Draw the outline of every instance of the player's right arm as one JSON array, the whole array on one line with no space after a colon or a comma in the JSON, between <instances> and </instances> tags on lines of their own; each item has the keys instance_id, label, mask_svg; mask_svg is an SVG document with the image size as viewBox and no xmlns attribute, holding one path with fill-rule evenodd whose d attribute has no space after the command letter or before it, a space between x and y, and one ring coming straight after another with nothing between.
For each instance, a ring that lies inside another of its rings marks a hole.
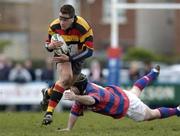
<instances>
[{"instance_id":1,"label":"player's right arm","mask_svg":"<svg viewBox=\"0 0 180 136\"><path fill-rule=\"evenodd\" d=\"M73 128L78 118L79 117L70 113L69 117L68 124L67 128L70 130Z\"/></svg>"},{"instance_id":2,"label":"player's right arm","mask_svg":"<svg viewBox=\"0 0 180 136\"><path fill-rule=\"evenodd\" d=\"M55 49L61 46L62 44L63 46L63 42L59 41L51 40L51 41L46 43L45 46L46 49L51 52Z\"/></svg>"},{"instance_id":3,"label":"player's right arm","mask_svg":"<svg viewBox=\"0 0 180 136\"><path fill-rule=\"evenodd\" d=\"M67 128L62 129L59 131L70 131L74 126L79 116L83 116L83 114L84 106L78 102L76 101L75 101L72 106L71 109L71 110L68 121Z\"/></svg>"},{"instance_id":4,"label":"player's right arm","mask_svg":"<svg viewBox=\"0 0 180 136\"><path fill-rule=\"evenodd\" d=\"M45 48L50 52L51 52L55 49L61 46L62 44L63 46L63 42L59 41L52 40L51 38L54 33L55 35L55 30L53 28L53 24L57 22L58 20L57 19L53 21L50 25L48 29L48 37L45 43Z\"/></svg>"},{"instance_id":5,"label":"player's right arm","mask_svg":"<svg viewBox=\"0 0 180 136\"><path fill-rule=\"evenodd\" d=\"M74 126L78 118L79 117L75 115L71 113L70 113L68 122L67 126L68 127L60 130L61 131L70 131Z\"/></svg>"}]
</instances>

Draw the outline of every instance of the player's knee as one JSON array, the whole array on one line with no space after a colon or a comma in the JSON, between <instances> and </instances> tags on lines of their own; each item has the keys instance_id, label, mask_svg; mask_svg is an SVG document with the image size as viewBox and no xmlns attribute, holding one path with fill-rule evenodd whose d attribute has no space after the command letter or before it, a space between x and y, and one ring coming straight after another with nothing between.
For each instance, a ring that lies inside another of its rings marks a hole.
<instances>
[{"instance_id":1,"label":"player's knee","mask_svg":"<svg viewBox=\"0 0 180 136\"><path fill-rule=\"evenodd\" d=\"M70 74L69 76L67 76L62 79L60 79L62 80L58 82L60 85L67 89L68 87L69 89L72 83L73 78L72 77Z\"/></svg>"},{"instance_id":2,"label":"player's knee","mask_svg":"<svg viewBox=\"0 0 180 136\"><path fill-rule=\"evenodd\" d=\"M155 109L152 109L147 112L144 120L147 121L159 118L160 114L159 116L159 111Z\"/></svg>"},{"instance_id":3,"label":"player's knee","mask_svg":"<svg viewBox=\"0 0 180 136\"><path fill-rule=\"evenodd\" d=\"M72 80L64 80L62 84L64 84L62 85L68 88L71 86L72 82Z\"/></svg>"}]
</instances>

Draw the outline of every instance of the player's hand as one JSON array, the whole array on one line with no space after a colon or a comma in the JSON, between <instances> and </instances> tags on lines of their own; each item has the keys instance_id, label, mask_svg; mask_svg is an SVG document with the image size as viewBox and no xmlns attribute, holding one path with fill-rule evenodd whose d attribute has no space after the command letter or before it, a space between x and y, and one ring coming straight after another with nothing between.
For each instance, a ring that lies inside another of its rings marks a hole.
<instances>
[{"instance_id":1,"label":"player's hand","mask_svg":"<svg viewBox=\"0 0 180 136\"><path fill-rule=\"evenodd\" d=\"M59 56L54 57L53 56L52 61L56 63L60 63L69 62L69 56L65 55L66 54L62 54Z\"/></svg>"},{"instance_id":2,"label":"player's hand","mask_svg":"<svg viewBox=\"0 0 180 136\"><path fill-rule=\"evenodd\" d=\"M70 131L70 129L68 128L61 129L59 128L56 130L61 132Z\"/></svg>"},{"instance_id":3,"label":"player's hand","mask_svg":"<svg viewBox=\"0 0 180 136\"><path fill-rule=\"evenodd\" d=\"M74 92L69 90L68 90L64 92L64 99L73 101L74 99L75 101L75 96L76 96Z\"/></svg>"},{"instance_id":4,"label":"player's hand","mask_svg":"<svg viewBox=\"0 0 180 136\"><path fill-rule=\"evenodd\" d=\"M51 43L50 43L48 48L51 49L56 49L64 44L62 43L64 42L59 41L51 40Z\"/></svg>"},{"instance_id":5,"label":"player's hand","mask_svg":"<svg viewBox=\"0 0 180 136\"><path fill-rule=\"evenodd\" d=\"M73 86L72 87L71 85L70 90L76 94L77 95L81 94L80 93L80 92L77 87Z\"/></svg>"}]
</instances>

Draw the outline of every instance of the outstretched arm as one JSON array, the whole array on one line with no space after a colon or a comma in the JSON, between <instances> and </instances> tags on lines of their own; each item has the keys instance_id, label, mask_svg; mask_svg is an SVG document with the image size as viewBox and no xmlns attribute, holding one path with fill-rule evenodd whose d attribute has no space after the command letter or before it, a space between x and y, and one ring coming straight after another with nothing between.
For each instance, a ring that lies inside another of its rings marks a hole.
<instances>
[{"instance_id":1,"label":"outstretched arm","mask_svg":"<svg viewBox=\"0 0 180 136\"><path fill-rule=\"evenodd\" d=\"M75 115L74 116L71 112L69 116L68 124L67 128L70 130L73 128L78 118L79 117Z\"/></svg>"},{"instance_id":2,"label":"outstretched arm","mask_svg":"<svg viewBox=\"0 0 180 136\"><path fill-rule=\"evenodd\" d=\"M72 129L74 126L78 118L78 116L74 115L71 113L70 113L68 122L67 127L68 128L61 129L58 131L68 131L72 130Z\"/></svg>"}]
</instances>

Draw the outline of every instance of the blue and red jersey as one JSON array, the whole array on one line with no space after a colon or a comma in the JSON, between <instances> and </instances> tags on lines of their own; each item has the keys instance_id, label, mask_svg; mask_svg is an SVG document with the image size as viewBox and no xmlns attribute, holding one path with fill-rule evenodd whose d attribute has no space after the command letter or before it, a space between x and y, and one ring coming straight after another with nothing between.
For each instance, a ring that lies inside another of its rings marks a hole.
<instances>
[{"instance_id":1,"label":"blue and red jersey","mask_svg":"<svg viewBox=\"0 0 180 136\"><path fill-rule=\"evenodd\" d=\"M125 116L129 106L129 100L127 96L123 90L120 87L116 86L108 86L104 88L93 83L88 82L85 95L88 95L94 98L96 103L90 106L84 105L76 101L73 105L71 109L71 113L77 116L83 115L84 108L85 109L89 109L93 111L94 112L109 116L113 117L114 118L120 118L124 116Z\"/></svg>"}]
</instances>

